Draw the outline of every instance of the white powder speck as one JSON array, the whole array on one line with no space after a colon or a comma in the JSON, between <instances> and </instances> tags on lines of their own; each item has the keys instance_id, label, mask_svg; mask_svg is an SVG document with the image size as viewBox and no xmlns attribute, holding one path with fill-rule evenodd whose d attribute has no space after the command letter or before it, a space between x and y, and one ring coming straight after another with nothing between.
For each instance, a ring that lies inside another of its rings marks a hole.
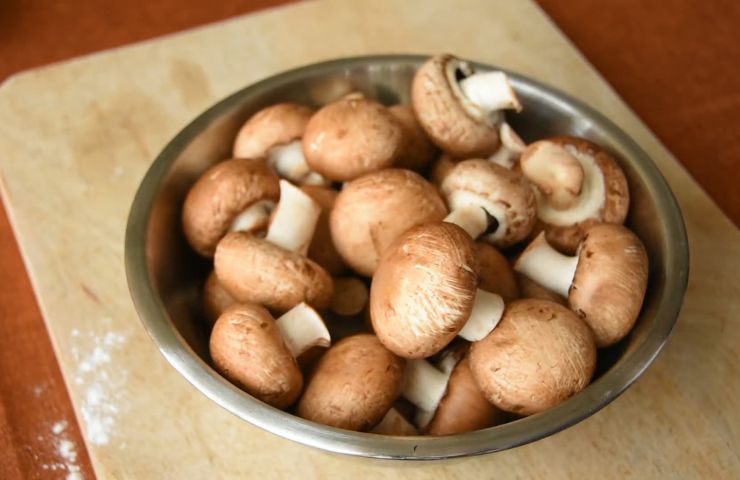
<instances>
[{"instance_id":1,"label":"white powder speck","mask_svg":"<svg viewBox=\"0 0 740 480\"><path fill-rule=\"evenodd\" d=\"M42 395L45 391L48 385L44 384L38 384L40 385L35 385L32 390L34 396L38 398L42 396Z\"/></svg>"},{"instance_id":2,"label":"white powder speck","mask_svg":"<svg viewBox=\"0 0 740 480\"><path fill-rule=\"evenodd\" d=\"M71 336L74 337L78 337L80 334L79 330L75 328L74 327L71 331Z\"/></svg>"},{"instance_id":3,"label":"white powder speck","mask_svg":"<svg viewBox=\"0 0 740 480\"><path fill-rule=\"evenodd\" d=\"M38 441L43 441L43 437L42 435L38 435L37 438Z\"/></svg>"},{"instance_id":4,"label":"white powder speck","mask_svg":"<svg viewBox=\"0 0 740 480\"><path fill-rule=\"evenodd\" d=\"M75 444L71 440L64 439L59 442L58 447L58 452L61 457L68 463L72 464L76 463L77 457L77 453Z\"/></svg>"},{"instance_id":5,"label":"white powder speck","mask_svg":"<svg viewBox=\"0 0 740 480\"><path fill-rule=\"evenodd\" d=\"M66 420L62 420L55 423L52 428L52 433L56 435L58 435L65 431L68 425L68 423Z\"/></svg>"},{"instance_id":6,"label":"white powder speck","mask_svg":"<svg viewBox=\"0 0 740 480\"><path fill-rule=\"evenodd\" d=\"M61 461L48 464L42 464L41 467L45 470L50 470L54 471L63 470L67 471L66 480L85 480L77 463L78 456L76 444L68 437L66 432L69 425L67 420L63 419L54 423L51 428L51 432L56 439L55 442L57 455Z\"/></svg>"},{"instance_id":7,"label":"white powder speck","mask_svg":"<svg viewBox=\"0 0 740 480\"><path fill-rule=\"evenodd\" d=\"M115 177L116 178L121 176L122 174L123 176L124 171L123 167L120 165L116 165L118 166L115 166L112 172L114 178Z\"/></svg>"}]
</instances>

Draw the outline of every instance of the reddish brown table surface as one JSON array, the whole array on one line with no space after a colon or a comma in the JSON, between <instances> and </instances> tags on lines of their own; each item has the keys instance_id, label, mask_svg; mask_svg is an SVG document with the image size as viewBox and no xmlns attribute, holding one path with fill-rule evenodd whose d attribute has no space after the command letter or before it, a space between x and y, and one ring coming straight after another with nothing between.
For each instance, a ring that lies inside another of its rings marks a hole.
<instances>
[{"instance_id":1,"label":"reddish brown table surface","mask_svg":"<svg viewBox=\"0 0 740 480\"><path fill-rule=\"evenodd\" d=\"M541 5L566 34L676 156L734 222L740 224L740 190L734 183L740 180L740 31L740 3L735 0L677 0L669 4L631 0L608 2L538 0ZM70 420L63 436L79 445L83 444L55 357L4 210L0 209L0 406L0 478L65 478L66 470L52 467L59 463L58 440L51 431L54 423L65 417ZM0 81L21 70L152 37L287 2L279 0L201 2L194 0L135 0L127 2L16 0L0 1ZM77 463L86 478L94 478L86 452L78 451Z\"/></svg>"}]
</instances>

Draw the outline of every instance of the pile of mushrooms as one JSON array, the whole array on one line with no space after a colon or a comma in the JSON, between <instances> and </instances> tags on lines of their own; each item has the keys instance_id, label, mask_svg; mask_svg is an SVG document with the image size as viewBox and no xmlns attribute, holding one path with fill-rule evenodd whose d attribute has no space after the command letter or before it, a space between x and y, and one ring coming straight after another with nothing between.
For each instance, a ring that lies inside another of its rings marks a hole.
<instances>
[{"instance_id":1,"label":"pile of mushrooms","mask_svg":"<svg viewBox=\"0 0 740 480\"><path fill-rule=\"evenodd\" d=\"M477 72L469 64L450 55L436 55L419 68L410 87L411 105L384 106L356 91L320 107L281 102L254 113L239 130L233 145L233 158L215 164L197 179L183 203L183 234L195 252L214 261L203 289L203 316L210 330L211 365L234 385L267 404L329 426L388 435L447 435L485 428L554 407L587 387L596 369L598 349L613 345L628 335L640 313L648 281L648 258L641 240L623 224L629 209L629 186L617 160L606 150L584 139L563 136L524 142L505 117L524 108L503 71Z\"/></svg>"}]
</instances>

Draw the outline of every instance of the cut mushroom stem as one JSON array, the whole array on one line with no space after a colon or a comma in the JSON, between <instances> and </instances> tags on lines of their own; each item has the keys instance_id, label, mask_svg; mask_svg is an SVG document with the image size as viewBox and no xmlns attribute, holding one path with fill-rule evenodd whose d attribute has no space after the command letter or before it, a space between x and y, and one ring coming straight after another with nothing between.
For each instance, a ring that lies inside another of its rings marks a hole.
<instances>
[{"instance_id":1,"label":"cut mushroom stem","mask_svg":"<svg viewBox=\"0 0 740 480\"><path fill-rule=\"evenodd\" d=\"M464 339L470 341L479 341L486 337L497 325L503 314L505 306L503 299L497 294L478 289L475 296L473 308L470 316L467 322L458 335Z\"/></svg>"},{"instance_id":2,"label":"cut mushroom stem","mask_svg":"<svg viewBox=\"0 0 740 480\"><path fill-rule=\"evenodd\" d=\"M282 177L296 183L303 184L326 185L329 183L324 177L310 169L305 159L302 148L302 141L299 139L284 145L276 146L270 149L268 153L268 164Z\"/></svg>"},{"instance_id":3,"label":"cut mushroom stem","mask_svg":"<svg viewBox=\"0 0 740 480\"><path fill-rule=\"evenodd\" d=\"M321 210L319 204L306 194L286 180L280 180L280 200L275 211L267 233L266 240L287 250L297 252L305 255L311 242Z\"/></svg>"},{"instance_id":4,"label":"cut mushroom stem","mask_svg":"<svg viewBox=\"0 0 740 480\"><path fill-rule=\"evenodd\" d=\"M377 425L369 432L378 434L400 436L409 436L418 435L417 429L402 415L395 408L391 408L386 414L378 425Z\"/></svg>"},{"instance_id":5,"label":"cut mushroom stem","mask_svg":"<svg viewBox=\"0 0 740 480\"><path fill-rule=\"evenodd\" d=\"M368 288L364 282L356 277L334 278L334 293L330 307L333 312L341 316L351 316L359 314L364 310L367 304L369 296Z\"/></svg>"},{"instance_id":6,"label":"cut mushroom stem","mask_svg":"<svg viewBox=\"0 0 740 480\"><path fill-rule=\"evenodd\" d=\"M459 82L460 88L466 97L474 104L486 112L490 113L505 109L514 109L519 111L523 108L518 98L510 84L506 74L500 71L475 73L465 78Z\"/></svg>"},{"instance_id":7,"label":"cut mushroom stem","mask_svg":"<svg viewBox=\"0 0 740 480\"><path fill-rule=\"evenodd\" d=\"M274 201L266 200L255 202L241 213L235 217L230 226L229 231L236 231L253 232L264 229L268 226L270 215L275 205Z\"/></svg>"},{"instance_id":8,"label":"cut mushroom stem","mask_svg":"<svg viewBox=\"0 0 740 480\"><path fill-rule=\"evenodd\" d=\"M300 303L284 314L277 319L277 324L281 332L284 341L295 358L297 358L303 353L313 347L329 347L331 342L330 334L321 317L314 309L304 303Z\"/></svg>"},{"instance_id":9,"label":"cut mushroom stem","mask_svg":"<svg viewBox=\"0 0 740 480\"><path fill-rule=\"evenodd\" d=\"M489 157L489 160L511 170L517 159L519 159L526 146L524 142L508 123L502 122L499 131L499 136L501 140L501 145L497 151Z\"/></svg>"},{"instance_id":10,"label":"cut mushroom stem","mask_svg":"<svg viewBox=\"0 0 740 480\"><path fill-rule=\"evenodd\" d=\"M514 265L514 269L530 278L546 288L568 298L570 287L573 281L579 260L578 256L568 256L562 254L549 245L543 231L535 240L530 243Z\"/></svg>"},{"instance_id":11,"label":"cut mushroom stem","mask_svg":"<svg viewBox=\"0 0 740 480\"><path fill-rule=\"evenodd\" d=\"M450 373L445 373L436 368L424 359L413 359L408 361L406 368L406 378L402 390L402 396L421 410L432 412L436 411L438 405L446 393Z\"/></svg>"},{"instance_id":12,"label":"cut mushroom stem","mask_svg":"<svg viewBox=\"0 0 740 480\"><path fill-rule=\"evenodd\" d=\"M539 189L546 198L550 206L556 210L566 210L572 207L577 201L582 192L585 173L580 161L563 146L547 141L540 141L530 146L526 154L520 158L522 171Z\"/></svg>"}]
</instances>

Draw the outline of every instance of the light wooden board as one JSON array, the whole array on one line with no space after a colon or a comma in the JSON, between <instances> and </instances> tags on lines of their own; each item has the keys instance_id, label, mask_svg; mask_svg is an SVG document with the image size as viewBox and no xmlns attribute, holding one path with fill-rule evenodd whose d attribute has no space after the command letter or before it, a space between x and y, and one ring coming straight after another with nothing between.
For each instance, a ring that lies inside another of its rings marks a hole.
<instances>
[{"instance_id":1,"label":"light wooden board","mask_svg":"<svg viewBox=\"0 0 740 480\"><path fill-rule=\"evenodd\" d=\"M731 478L740 476L740 365L738 359L740 340L740 234L653 136L533 3L521 1L362 0L306 3L239 18L203 28L37 70L14 77L0 88L0 168L6 201L77 412L80 417L95 468L100 478L364 478L370 476L413 479L437 475L453 478L648 478L662 476L689 478ZM128 295L123 266L123 239L128 208L138 184L156 154L179 129L213 102L251 82L289 68L330 58L373 53L432 53L441 51L504 66L565 90L597 108L626 130L654 159L676 193L687 221L691 248L691 280L681 319L664 353L637 384L603 411L567 431L512 451L450 463L407 466L330 455L280 439L240 421L198 393L165 362L143 330Z\"/></svg>"}]
</instances>

